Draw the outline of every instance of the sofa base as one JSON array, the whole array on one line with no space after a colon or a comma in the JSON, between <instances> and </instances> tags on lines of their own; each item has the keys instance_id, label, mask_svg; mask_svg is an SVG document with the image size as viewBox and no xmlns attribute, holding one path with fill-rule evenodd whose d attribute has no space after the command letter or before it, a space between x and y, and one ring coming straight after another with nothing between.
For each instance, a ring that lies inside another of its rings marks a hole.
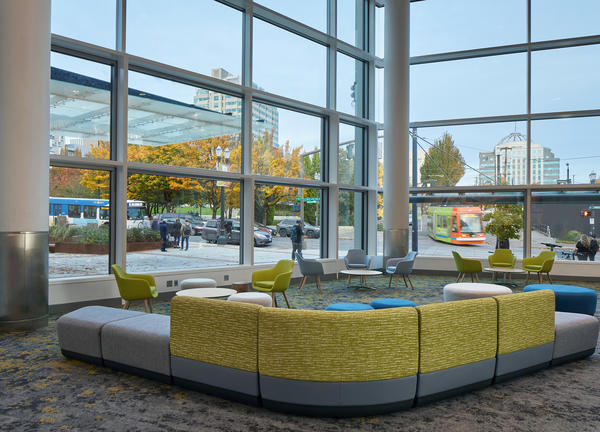
<instances>
[{"instance_id":1,"label":"sofa base","mask_svg":"<svg viewBox=\"0 0 600 432\"><path fill-rule=\"evenodd\" d=\"M502 375L496 376L494 379L494 383L500 383L508 381L518 377L532 373L546 368L550 366L550 361L542 363L518 370Z\"/></svg>"},{"instance_id":2,"label":"sofa base","mask_svg":"<svg viewBox=\"0 0 600 432\"><path fill-rule=\"evenodd\" d=\"M102 358L97 357L79 353L69 350L61 349L61 353L66 357L72 359L89 363L99 366L104 366Z\"/></svg>"},{"instance_id":3,"label":"sofa base","mask_svg":"<svg viewBox=\"0 0 600 432\"><path fill-rule=\"evenodd\" d=\"M484 388L488 387L492 384L493 380L492 378L488 379L449 390L425 396L419 397L415 400L415 406L420 406L428 404L443 399L451 397L456 396L473 391L480 390Z\"/></svg>"},{"instance_id":4,"label":"sofa base","mask_svg":"<svg viewBox=\"0 0 600 432\"><path fill-rule=\"evenodd\" d=\"M239 392L214 386L185 379L176 377L173 377L173 384L193 390L199 391L207 394L224 398L235 402L239 402L253 406L260 406L260 396L254 396Z\"/></svg>"},{"instance_id":5,"label":"sofa base","mask_svg":"<svg viewBox=\"0 0 600 432\"><path fill-rule=\"evenodd\" d=\"M413 399L386 404L357 406L327 406L305 405L282 402L263 399L262 402L263 407L271 410L289 414L316 417L333 417L337 418L358 417L371 416L389 413L411 408L413 405Z\"/></svg>"},{"instance_id":6,"label":"sofa base","mask_svg":"<svg viewBox=\"0 0 600 432\"><path fill-rule=\"evenodd\" d=\"M591 349L571 354L558 358L551 360L551 366L555 366L559 365L576 360L583 359L592 355L595 353L595 348L591 348Z\"/></svg>"},{"instance_id":7,"label":"sofa base","mask_svg":"<svg viewBox=\"0 0 600 432\"><path fill-rule=\"evenodd\" d=\"M172 382L171 376L140 368L109 360L104 359L104 366L116 370L150 379L169 384L173 383Z\"/></svg>"}]
</instances>

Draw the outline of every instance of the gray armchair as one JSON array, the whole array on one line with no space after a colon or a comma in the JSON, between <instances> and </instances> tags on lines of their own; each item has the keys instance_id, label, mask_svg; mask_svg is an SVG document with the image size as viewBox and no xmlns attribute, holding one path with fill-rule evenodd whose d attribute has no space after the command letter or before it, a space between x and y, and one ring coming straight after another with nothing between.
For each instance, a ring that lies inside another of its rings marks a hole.
<instances>
[{"instance_id":1,"label":"gray armchair","mask_svg":"<svg viewBox=\"0 0 600 432\"><path fill-rule=\"evenodd\" d=\"M369 265L370 259L362 249L351 249L347 251L347 255L343 258L347 269L351 270L356 269L367 269Z\"/></svg>"},{"instance_id":2,"label":"gray armchair","mask_svg":"<svg viewBox=\"0 0 600 432\"><path fill-rule=\"evenodd\" d=\"M409 276L413 269L415 259L417 255L417 252L411 251L403 258L392 258L387 260L386 267L386 273L390 275L388 287L391 287L392 278L396 275L396 289L398 288L398 284L399 276L402 275L406 287L408 287L407 278L409 283L410 283L411 289L415 290L411 280Z\"/></svg>"},{"instance_id":3,"label":"gray armchair","mask_svg":"<svg viewBox=\"0 0 600 432\"><path fill-rule=\"evenodd\" d=\"M313 259L306 259L301 256L297 251L296 253L296 257L299 265L300 271L303 275L303 278L299 286L299 290L303 288L307 280L308 276L315 276L315 282L321 293L322 289L320 281L320 276L324 275L323 264Z\"/></svg>"}]
</instances>

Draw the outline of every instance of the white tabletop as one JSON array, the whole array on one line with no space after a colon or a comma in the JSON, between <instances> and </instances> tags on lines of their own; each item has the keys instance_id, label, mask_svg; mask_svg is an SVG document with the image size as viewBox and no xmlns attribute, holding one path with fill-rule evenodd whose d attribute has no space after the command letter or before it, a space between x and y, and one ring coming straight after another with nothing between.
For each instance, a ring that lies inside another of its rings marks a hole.
<instances>
[{"instance_id":1,"label":"white tabletop","mask_svg":"<svg viewBox=\"0 0 600 432\"><path fill-rule=\"evenodd\" d=\"M492 267L488 267L483 269L483 271L488 272L512 273L525 273L526 271L522 269L516 268L510 268Z\"/></svg>"},{"instance_id":2,"label":"white tabletop","mask_svg":"<svg viewBox=\"0 0 600 432\"><path fill-rule=\"evenodd\" d=\"M205 298L212 298L227 297L233 294L237 293L237 291L233 289L223 288L195 288L191 289L186 289L175 292L177 296L185 296Z\"/></svg>"},{"instance_id":3,"label":"white tabletop","mask_svg":"<svg viewBox=\"0 0 600 432\"><path fill-rule=\"evenodd\" d=\"M341 270L340 273L353 276L367 276L380 275L383 273L380 271L374 270L358 269L355 269L351 270Z\"/></svg>"}]
</instances>

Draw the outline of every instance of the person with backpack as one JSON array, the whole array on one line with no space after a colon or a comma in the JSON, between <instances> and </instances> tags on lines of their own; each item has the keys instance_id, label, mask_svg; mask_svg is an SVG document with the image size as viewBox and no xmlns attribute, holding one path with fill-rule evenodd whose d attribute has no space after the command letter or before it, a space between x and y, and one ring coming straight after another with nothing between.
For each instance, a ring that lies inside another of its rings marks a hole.
<instances>
[{"instance_id":1,"label":"person with backpack","mask_svg":"<svg viewBox=\"0 0 600 432\"><path fill-rule=\"evenodd\" d=\"M296 256L296 250L301 257L302 255L302 245L304 232L303 231L302 223L301 219L297 219L296 224L292 229L291 235L292 247L293 247L292 254L292 260L295 260Z\"/></svg>"},{"instance_id":2,"label":"person with backpack","mask_svg":"<svg viewBox=\"0 0 600 432\"><path fill-rule=\"evenodd\" d=\"M187 251L189 247L189 238L192 232L192 228L190 223L188 219L186 219L181 227L181 243L180 247L182 250L185 242L185 250Z\"/></svg>"},{"instance_id":3,"label":"person with backpack","mask_svg":"<svg viewBox=\"0 0 600 432\"><path fill-rule=\"evenodd\" d=\"M576 244L575 254L579 260L583 261L588 260L594 261L595 252L592 252L592 245L590 239L586 234L582 234L580 240ZM597 241L596 246L597 248Z\"/></svg>"},{"instance_id":4,"label":"person with backpack","mask_svg":"<svg viewBox=\"0 0 600 432\"><path fill-rule=\"evenodd\" d=\"M181 232L182 225L180 219L181 218L177 218L175 223L173 225L172 234L173 232L174 241L174 245L175 249L180 247ZM182 247L184 245L182 244L181 244ZM183 243L182 240L181 243Z\"/></svg>"}]
</instances>

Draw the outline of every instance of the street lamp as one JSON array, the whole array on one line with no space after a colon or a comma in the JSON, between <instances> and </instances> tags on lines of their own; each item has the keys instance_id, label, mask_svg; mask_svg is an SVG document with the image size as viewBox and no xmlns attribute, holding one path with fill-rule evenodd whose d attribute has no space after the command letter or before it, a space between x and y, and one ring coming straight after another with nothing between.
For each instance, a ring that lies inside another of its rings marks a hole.
<instances>
[{"instance_id":1,"label":"street lamp","mask_svg":"<svg viewBox=\"0 0 600 432\"><path fill-rule=\"evenodd\" d=\"M224 231L224 221L225 215L224 211L225 203L225 192L224 194L225 184L221 180L220 203L220 219L219 230L217 238L217 244L227 244L227 237ZM217 170L222 171L227 171L227 166L229 162L230 151L227 147L224 151L219 144L215 150L217 158ZM224 156L223 164L221 157Z\"/></svg>"}]
</instances>

